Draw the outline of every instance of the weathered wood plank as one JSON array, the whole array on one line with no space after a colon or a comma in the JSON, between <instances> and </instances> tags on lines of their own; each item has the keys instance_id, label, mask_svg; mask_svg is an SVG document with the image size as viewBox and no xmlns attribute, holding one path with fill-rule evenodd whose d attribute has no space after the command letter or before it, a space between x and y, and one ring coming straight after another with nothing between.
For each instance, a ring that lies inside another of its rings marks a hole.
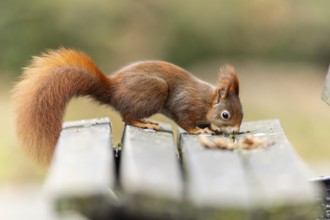
<instances>
[{"instance_id":1,"label":"weathered wood plank","mask_svg":"<svg viewBox=\"0 0 330 220\"><path fill-rule=\"evenodd\" d=\"M320 213L319 217L316 219L325 220L329 220L330 218L330 176L321 176L323 177L319 177L311 179L311 183L316 184L321 187L322 193L318 199L321 203L319 207Z\"/></svg>"},{"instance_id":2,"label":"weathered wood plank","mask_svg":"<svg viewBox=\"0 0 330 220\"><path fill-rule=\"evenodd\" d=\"M317 196L318 189L307 181L314 175L311 172L297 155L287 139L278 120L266 120L268 121L247 122L242 124L241 131L250 131L252 136L265 139L265 144L274 143L267 149L243 150L238 152L241 159L244 171L246 175L250 191L250 199L254 204L252 208L256 211L254 215L260 215L265 219L316 219L317 215L315 205L315 200ZM237 139L241 139L243 135L239 135Z\"/></svg>"},{"instance_id":3,"label":"weathered wood plank","mask_svg":"<svg viewBox=\"0 0 330 220\"><path fill-rule=\"evenodd\" d=\"M323 88L322 98L326 103L330 105L330 66L325 80L325 81L324 90Z\"/></svg>"},{"instance_id":4,"label":"weathered wood plank","mask_svg":"<svg viewBox=\"0 0 330 220\"><path fill-rule=\"evenodd\" d=\"M185 132L181 132L180 137L180 143L184 168L188 179L187 194L188 199L196 209L195 212L196 219L218 219L229 219L233 220L238 219L244 219L246 210L249 202L249 190L245 178L245 174L242 168L241 161L238 154L236 152L226 151L215 149L207 149L200 144L197 135L191 135ZM214 136L208 138L214 138Z\"/></svg>"},{"instance_id":5,"label":"weathered wood plank","mask_svg":"<svg viewBox=\"0 0 330 220\"><path fill-rule=\"evenodd\" d=\"M120 180L128 212L132 213L136 216L140 216L157 217L157 219L162 216L166 219L170 219L169 216L178 215L182 211L180 207L182 200L182 178L180 173L179 162L177 158L173 135L171 128L167 125L161 124L163 130L158 132L143 129L130 126L126 126L123 141L123 148L121 153L120 176Z\"/></svg>"},{"instance_id":6,"label":"weathered wood plank","mask_svg":"<svg viewBox=\"0 0 330 220\"><path fill-rule=\"evenodd\" d=\"M317 190L306 181L311 177L309 171L295 153L285 136L278 121L276 120L243 123L241 131L250 131L252 135L262 138L266 138L268 143L275 142L268 150L257 149L253 150L240 150L228 151L216 149L207 149L199 144L196 136L183 133L181 135L181 145L183 152L183 157L189 178L189 184L188 195L192 202L198 209L197 215L199 219L240 219L244 218L257 219L313 219L316 215L314 208ZM242 137L241 134L238 139Z\"/></svg>"},{"instance_id":7,"label":"weathered wood plank","mask_svg":"<svg viewBox=\"0 0 330 220\"><path fill-rule=\"evenodd\" d=\"M89 120L70 122L65 123L57 144L52 162L46 182L46 189L51 198L55 201L55 204L59 212L64 212L68 210L76 210L88 216L94 216L108 212L111 203L115 198L113 192L115 181L113 154L111 142L111 128L109 120L106 118L101 119Z\"/></svg>"}]
</instances>

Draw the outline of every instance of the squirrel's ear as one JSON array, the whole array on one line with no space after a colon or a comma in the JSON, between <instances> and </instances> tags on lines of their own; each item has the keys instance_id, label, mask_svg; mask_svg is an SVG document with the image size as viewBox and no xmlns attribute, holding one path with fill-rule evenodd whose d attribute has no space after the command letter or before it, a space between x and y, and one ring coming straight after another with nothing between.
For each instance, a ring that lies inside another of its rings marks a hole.
<instances>
[{"instance_id":1,"label":"squirrel's ear","mask_svg":"<svg viewBox=\"0 0 330 220\"><path fill-rule=\"evenodd\" d=\"M239 83L237 75L234 68L232 66L228 65L224 66L225 67L220 68L220 72L219 83L217 89L217 96L218 100L216 101L220 101L220 98L225 98L227 95L229 91L234 93L234 94L238 96L239 94Z\"/></svg>"},{"instance_id":2,"label":"squirrel's ear","mask_svg":"<svg viewBox=\"0 0 330 220\"><path fill-rule=\"evenodd\" d=\"M231 87L231 82L227 80L223 80L221 81L220 81L216 89L216 99L215 103L219 103L221 99L226 98Z\"/></svg>"}]
</instances>

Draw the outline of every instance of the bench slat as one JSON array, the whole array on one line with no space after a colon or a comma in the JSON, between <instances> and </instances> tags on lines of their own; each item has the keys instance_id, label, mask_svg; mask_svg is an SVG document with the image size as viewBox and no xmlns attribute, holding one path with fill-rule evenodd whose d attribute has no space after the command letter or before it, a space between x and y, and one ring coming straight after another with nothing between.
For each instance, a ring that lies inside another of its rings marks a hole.
<instances>
[{"instance_id":1,"label":"bench slat","mask_svg":"<svg viewBox=\"0 0 330 220\"><path fill-rule=\"evenodd\" d=\"M316 219L317 215L315 205L315 199L319 189L307 181L314 175L311 172L297 155L287 139L278 120L265 120L267 121L247 122L242 124L241 131L250 131L250 134L259 138L264 139L266 145L270 145L266 149L244 150L239 152L242 162L243 167L251 192L251 200L255 202L254 208L263 214L265 218L292 219ZM238 140L244 136L239 135Z\"/></svg>"},{"instance_id":2,"label":"bench slat","mask_svg":"<svg viewBox=\"0 0 330 220\"><path fill-rule=\"evenodd\" d=\"M178 214L181 210L179 205L182 199L182 180L179 167L179 162L176 155L176 147L174 143L173 134L170 126L161 123L162 131L158 132L150 130L146 130L127 125L125 129L123 140L123 148L121 153L120 174L120 181L124 195L127 209L128 211L138 215L158 216Z\"/></svg>"},{"instance_id":3,"label":"bench slat","mask_svg":"<svg viewBox=\"0 0 330 220\"><path fill-rule=\"evenodd\" d=\"M324 87L322 95L322 99L328 104L330 105L330 66L326 77L326 78Z\"/></svg>"},{"instance_id":4,"label":"bench slat","mask_svg":"<svg viewBox=\"0 0 330 220\"><path fill-rule=\"evenodd\" d=\"M108 118L99 119L70 122L65 123L57 144L54 154L53 161L50 168L46 182L46 189L48 193L55 202L59 211L76 210L89 216L96 215L104 208L109 209L111 201L115 199L113 192L115 185L115 180L113 154L111 140L111 127Z\"/></svg>"},{"instance_id":5,"label":"bench slat","mask_svg":"<svg viewBox=\"0 0 330 220\"><path fill-rule=\"evenodd\" d=\"M240 219L244 216L253 219L294 219L298 216L302 219L312 219L316 216L314 199L318 190L308 183L310 175L309 171L297 156L287 140L277 120L243 123L241 131L250 131L252 135L258 136L260 138L267 138L268 143L274 142L274 145L265 150L260 149L250 150L240 150L228 151L216 149L207 149L199 144L197 136L181 133L181 147L183 151L183 157L189 178L188 187L188 195L193 204L197 207L197 214L199 219ZM242 138L241 134L238 138Z\"/></svg>"},{"instance_id":6,"label":"bench slat","mask_svg":"<svg viewBox=\"0 0 330 220\"><path fill-rule=\"evenodd\" d=\"M249 193L245 179L245 175L241 167L241 162L239 157L236 153L214 149L207 149L200 144L197 135L191 135L185 132L181 132L180 137L180 143L184 168L187 173L188 184L187 195L188 199L197 210L197 219L242 219L245 214L245 208L248 204L248 193ZM214 136L207 137L213 140Z\"/></svg>"}]
</instances>

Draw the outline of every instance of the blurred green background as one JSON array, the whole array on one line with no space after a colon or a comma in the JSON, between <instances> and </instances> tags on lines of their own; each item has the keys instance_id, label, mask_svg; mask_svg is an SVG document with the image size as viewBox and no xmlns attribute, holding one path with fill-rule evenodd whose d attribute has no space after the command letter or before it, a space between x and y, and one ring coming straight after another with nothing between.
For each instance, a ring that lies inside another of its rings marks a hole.
<instances>
[{"instance_id":1,"label":"blurred green background","mask_svg":"<svg viewBox=\"0 0 330 220\"><path fill-rule=\"evenodd\" d=\"M21 73L22 68L28 64L32 57L48 49L53 49L63 46L82 50L89 54L104 73L110 73L123 66L135 61L154 59L170 61L190 71L202 79L216 85L218 68L227 62L235 66L240 78L241 88L241 97L246 121L279 118L287 136L297 152L316 175L330 175L330 151L329 147L330 109L320 98L330 59L330 0L310 1L306 0L278 1L255 0L247 1L229 0L181 1L127 0L86 0L56 1L34 0L27 1L9 0L1 0L0 5L0 133L0 184L41 183L47 170L32 162L21 150L16 139L13 124L13 114L10 104L10 91ZM71 101L66 112L65 120L73 120L109 116L113 122L114 144L119 143L123 125L118 115L109 108L99 106L84 97ZM157 120L169 121L161 116L157 116Z\"/></svg>"}]
</instances>

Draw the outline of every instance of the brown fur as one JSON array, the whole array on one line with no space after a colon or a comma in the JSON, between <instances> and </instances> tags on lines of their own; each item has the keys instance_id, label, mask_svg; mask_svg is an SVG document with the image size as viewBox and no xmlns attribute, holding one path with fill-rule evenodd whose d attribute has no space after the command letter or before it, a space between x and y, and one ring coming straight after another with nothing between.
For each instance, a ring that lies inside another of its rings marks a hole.
<instances>
[{"instance_id":1,"label":"brown fur","mask_svg":"<svg viewBox=\"0 0 330 220\"><path fill-rule=\"evenodd\" d=\"M156 113L162 113L174 120L181 127L191 133L203 133L197 126L199 122L221 124L216 118L220 112L215 106L220 100L229 102L236 98L230 107L230 111L241 112L241 106L238 97L238 82L237 77L232 67L226 67L226 74L220 77L218 89L198 79L182 68L163 61L149 61L136 63L128 66L107 77L99 70L88 56L78 51L61 48L55 51L51 51L39 57L35 57L29 67L25 68L21 81L15 87L13 91L13 100L16 112L16 127L18 136L26 150L32 154L38 161L48 163L51 159L57 140L61 131L62 121L66 106L73 96L90 96L101 103L110 105L121 114L124 122L140 127L159 129L158 124L146 122L142 120ZM240 126L242 114L233 113L235 119L231 121L232 126ZM226 122L226 126L231 126Z\"/></svg>"}]
</instances>

